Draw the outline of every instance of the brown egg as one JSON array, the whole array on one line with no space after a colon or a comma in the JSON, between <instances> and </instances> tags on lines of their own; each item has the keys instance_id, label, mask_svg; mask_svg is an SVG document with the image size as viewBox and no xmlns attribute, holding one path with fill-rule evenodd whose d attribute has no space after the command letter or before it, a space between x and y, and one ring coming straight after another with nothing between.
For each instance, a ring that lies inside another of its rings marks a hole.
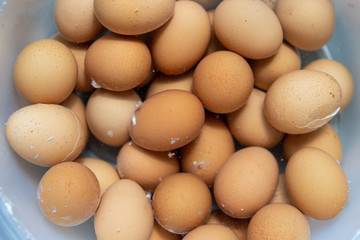
<instances>
[{"instance_id":1,"label":"brown egg","mask_svg":"<svg viewBox=\"0 0 360 240\"><path fill-rule=\"evenodd\" d=\"M285 179L285 175L284 173L280 173L276 190L271 200L270 199L270 203L277 203L292 204L287 192L286 188Z\"/></svg>"},{"instance_id":2,"label":"brown egg","mask_svg":"<svg viewBox=\"0 0 360 240\"><path fill-rule=\"evenodd\" d=\"M66 39L71 42L81 43L89 41L93 39L105 29L100 23L94 14L94 0L84 0L80 1L66 0L56 0L54 8L54 18L56 26L61 35Z\"/></svg>"},{"instance_id":3,"label":"brown egg","mask_svg":"<svg viewBox=\"0 0 360 240\"><path fill-rule=\"evenodd\" d=\"M152 82L156 75L157 75L158 71L156 67L153 62L152 62L151 66L150 71L143 82L136 87L145 87L151 82Z\"/></svg>"},{"instance_id":4,"label":"brown egg","mask_svg":"<svg viewBox=\"0 0 360 240\"><path fill-rule=\"evenodd\" d=\"M121 178L131 179L136 182L146 191L153 192L158 184L166 177L178 172L179 172L179 162L177 156L175 152L156 152L140 148L140 147L130 141L126 144L123 145L117 157L117 167Z\"/></svg>"},{"instance_id":5,"label":"brown egg","mask_svg":"<svg viewBox=\"0 0 360 240\"><path fill-rule=\"evenodd\" d=\"M100 38L93 43L88 50L85 59L85 68L87 73L91 80L93 85L114 91L123 91L131 89L137 86L143 82L150 71L151 65L151 57L149 49L144 42L134 37L127 37L114 34L109 34Z\"/></svg>"},{"instance_id":6,"label":"brown egg","mask_svg":"<svg viewBox=\"0 0 360 240\"><path fill-rule=\"evenodd\" d=\"M223 121L213 114L207 113L204 124L198 137L194 140L180 149L181 162L182 170L185 172L191 173L199 177L210 187L212 187L217 173L223 164L235 150L235 148L232 136L228 128Z\"/></svg>"},{"instance_id":7,"label":"brown egg","mask_svg":"<svg viewBox=\"0 0 360 240\"><path fill-rule=\"evenodd\" d=\"M273 127L266 119L263 109L264 108L265 92L254 88L251 94L247 100L244 106L238 110L227 115L228 122L230 130L234 137L241 143L247 146L257 146L267 148L271 148L278 144L283 138L284 134Z\"/></svg>"},{"instance_id":8,"label":"brown egg","mask_svg":"<svg viewBox=\"0 0 360 240\"><path fill-rule=\"evenodd\" d=\"M313 1L311 0L278 0L275 11L283 29L284 33L284 38L295 47L304 50L311 51L319 49L327 43L333 35L335 28L335 23L336 19L334 6L332 1L326 0Z\"/></svg>"},{"instance_id":9,"label":"brown egg","mask_svg":"<svg viewBox=\"0 0 360 240\"><path fill-rule=\"evenodd\" d=\"M144 101L142 105L136 110L132 117L130 125L130 135L133 141L138 145L143 148L155 151L166 151L175 149L183 146L190 142L198 136L204 122L205 116L203 107L199 99L193 94L183 90L167 90L154 95Z\"/></svg>"},{"instance_id":10,"label":"brown egg","mask_svg":"<svg viewBox=\"0 0 360 240\"><path fill-rule=\"evenodd\" d=\"M300 69L301 65L301 61L300 56L296 49L288 43L284 42L279 49L279 50L274 56L264 59L251 61L250 64L254 75L255 85L258 88L267 91L271 84L278 78L285 73Z\"/></svg>"},{"instance_id":11,"label":"brown egg","mask_svg":"<svg viewBox=\"0 0 360 240\"><path fill-rule=\"evenodd\" d=\"M17 89L21 96L29 103L59 103L65 100L72 92L76 84L77 74L77 65L73 54L65 45L57 41L49 39L45 39L32 42L23 49L18 56L14 68L14 81Z\"/></svg>"},{"instance_id":12,"label":"brown egg","mask_svg":"<svg viewBox=\"0 0 360 240\"><path fill-rule=\"evenodd\" d=\"M133 90L117 92L110 91L103 89L97 89L89 98L86 108L86 114L89 128L96 138L102 142L112 146L121 146L130 139L128 130L131 119L131 117L137 106L141 105L141 100L137 93Z\"/></svg>"},{"instance_id":13,"label":"brown egg","mask_svg":"<svg viewBox=\"0 0 360 240\"><path fill-rule=\"evenodd\" d=\"M287 190L291 200L297 208L307 215L317 220L328 220L333 218L341 212L347 203L349 191L348 182L341 166L327 153L317 148L302 148L292 155L287 165L285 173Z\"/></svg>"},{"instance_id":14,"label":"brown egg","mask_svg":"<svg viewBox=\"0 0 360 240\"><path fill-rule=\"evenodd\" d=\"M213 210L206 224L218 224L223 225L231 229L237 236L239 240L247 240L247 232L249 221L246 219L239 219L233 218L227 215L220 210L215 210L214 212Z\"/></svg>"},{"instance_id":15,"label":"brown egg","mask_svg":"<svg viewBox=\"0 0 360 240\"><path fill-rule=\"evenodd\" d=\"M288 160L295 152L304 147L313 147L318 148L326 152L331 155L334 159L340 163L342 160L342 146L340 138L334 128L328 123L322 127L312 132L304 134L292 135L286 135L284 139L282 148L285 159Z\"/></svg>"},{"instance_id":16,"label":"brown egg","mask_svg":"<svg viewBox=\"0 0 360 240\"><path fill-rule=\"evenodd\" d=\"M281 45L283 40L283 35L280 23L273 10L268 7L265 3L260 0L244 0L240 1L223 1L216 7L214 18L214 27L215 33L218 39L226 48L238 53L245 58L256 59L261 59L270 57L276 53Z\"/></svg>"},{"instance_id":17,"label":"brown egg","mask_svg":"<svg viewBox=\"0 0 360 240\"><path fill-rule=\"evenodd\" d=\"M204 107L210 111L217 113L227 113L232 112L240 108L245 103L253 88L254 81L252 72L250 67L246 60L239 55L230 51L217 51L203 58L197 66L194 73L193 80L193 90L195 95L197 95L204 105Z\"/></svg>"},{"instance_id":18,"label":"brown egg","mask_svg":"<svg viewBox=\"0 0 360 240\"><path fill-rule=\"evenodd\" d=\"M175 0L158 0L136 1L129 1L125 0L115 1L110 1L94 0L94 8L96 16L103 25L111 31L123 35L136 35L150 32L158 28L170 19L174 10Z\"/></svg>"},{"instance_id":19,"label":"brown egg","mask_svg":"<svg viewBox=\"0 0 360 240\"><path fill-rule=\"evenodd\" d=\"M154 31L153 37L152 37L151 50L154 62L157 68L162 72L168 75L179 75L191 69L204 55L209 44L211 28L209 19L205 10L198 3L191 1L177 1L175 4L174 14L170 20L165 25Z\"/></svg>"},{"instance_id":20,"label":"brown egg","mask_svg":"<svg viewBox=\"0 0 360 240\"><path fill-rule=\"evenodd\" d=\"M342 90L342 100L340 105L341 111L345 109L351 101L353 96L354 90L354 83L352 75L348 69L341 63L335 60L329 59L318 59L305 66L304 69L313 70L324 72L332 76L336 79L340 86Z\"/></svg>"},{"instance_id":21,"label":"brown egg","mask_svg":"<svg viewBox=\"0 0 360 240\"><path fill-rule=\"evenodd\" d=\"M285 240L291 240L295 239L308 240L310 239L310 231L308 223L305 217L299 210L292 206L287 204L269 204L261 209L251 218L248 230L248 240L276 240L280 239Z\"/></svg>"},{"instance_id":22,"label":"brown egg","mask_svg":"<svg viewBox=\"0 0 360 240\"><path fill-rule=\"evenodd\" d=\"M205 222L210 215L212 202L210 191L204 182L200 178L188 173L176 173L164 179L155 190L152 201L155 217L160 225L168 231L179 234L184 234L194 229Z\"/></svg>"},{"instance_id":23,"label":"brown egg","mask_svg":"<svg viewBox=\"0 0 360 240\"><path fill-rule=\"evenodd\" d=\"M146 98L148 98L153 95L159 92L166 90L173 89L177 89L184 90L190 92L192 91L192 87L193 77L194 70L190 70L180 75L175 75L171 76L163 74L164 73L159 72L150 84L146 94Z\"/></svg>"},{"instance_id":24,"label":"brown egg","mask_svg":"<svg viewBox=\"0 0 360 240\"><path fill-rule=\"evenodd\" d=\"M339 112L341 99L342 95L340 86L335 79L326 73L309 70L297 70L292 72L284 74L273 83L267 92L264 104L264 112L267 119L275 128L282 132L290 134L301 134L313 131L324 125L334 117Z\"/></svg>"},{"instance_id":25,"label":"brown egg","mask_svg":"<svg viewBox=\"0 0 360 240\"><path fill-rule=\"evenodd\" d=\"M216 6L222 1L220 0L191 0L196 2L198 3L202 6L207 10L216 8Z\"/></svg>"},{"instance_id":26,"label":"brown egg","mask_svg":"<svg viewBox=\"0 0 360 240\"><path fill-rule=\"evenodd\" d=\"M207 11L208 16L210 21L211 27L211 33L210 40L206 53L206 55L212 54L211 53L216 51L225 50L224 46L220 43L216 37L213 26L213 22L214 14L215 10L210 10L212 11Z\"/></svg>"},{"instance_id":27,"label":"brown egg","mask_svg":"<svg viewBox=\"0 0 360 240\"><path fill-rule=\"evenodd\" d=\"M55 165L46 172L39 183L37 195L39 205L46 218L57 225L68 226L74 226L82 223L89 219L95 212L100 201L100 188L99 183L96 177L90 169L83 165L75 162L66 162Z\"/></svg>"},{"instance_id":28,"label":"brown egg","mask_svg":"<svg viewBox=\"0 0 360 240\"><path fill-rule=\"evenodd\" d=\"M7 139L10 145L16 153L26 160L34 164L41 166L49 167L64 161L72 161L84 150L87 140L84 126L74 112L64 106L53 104L34 104L22 108L12 114L9 118L6 124L6 133Z\"/></svg>"},{"instance_id":29,"label":"brown egg","mask_svg":"<svg viewBox=\"0 0 360 240\"><path fill-rule=\"evenodd\" d=\"M146 194L142 188L135 182L127 179L122 179L112 184L103 195L98 209L95 215L94 224L96 236L98 240L121 239L149 239L153 228L153 222L154 222L151 205L146 196Z\"/></svg>"},{"instance_id":30,"label":"brown egg","mask_svg":"<svg viewBox=\"0 0 360 240\"><path fill-rule=\"evenodd\" d=\"M95 175L98 180L100 187L101 195L100 193L101 197L106 190L107 190L110 185L119 180L120 180L120 178L116 169L109 163L101 159L95 158L79 158L74 161L84 165L90 169Z\"/></svg>"},{"instance_id":31,"label":"brown egg","mask_svg":"<svg viewBox=\"0 0 360 240\"><path fill-rule=\"evenodd\" d=\"M276 159L269 151L264 148L258 147L247 147L232 154L222 167L216 177L214 184L214 193L215 199L218 205L223 212L232 217L239 218L249 218L257 211L269 202L276 188L279 172L278 165Z\"/></svg>"},{"instance_id":32,"label":"brown egg","mask_svg":"<svg viewBox=\"0 0 360 240\"><path fill-rule=\"evenodd\" d=\"M152 233L149 240L178 240L182 239L180 235L174 234L166 230L159 225L155 219L154 224L154 226L152 232Z\"/></svg>"},{"instance_id":33,"label":"brown egg","mask_svg":"<svg viewBox=\"0 0 360 240\"><path fill-rule=\"evenodd\" d=\"M187 234L183 239L186 240L201 240L205 239L210 240L225 240L223 239L230 240L238 240L238 239L235 233L229 228L225 226L221 225L212 224L210 225L203 225L198 227Z\"/></svg>"}]
</instances>

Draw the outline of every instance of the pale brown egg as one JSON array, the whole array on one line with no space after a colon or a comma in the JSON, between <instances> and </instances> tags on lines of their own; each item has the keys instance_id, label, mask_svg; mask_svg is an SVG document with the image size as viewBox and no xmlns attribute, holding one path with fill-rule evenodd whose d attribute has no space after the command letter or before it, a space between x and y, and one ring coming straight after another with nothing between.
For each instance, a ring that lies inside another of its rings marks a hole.
<instances>
[{"instance_id":1,"label":"pale brown egg","mask_svg":"<svg viewBox=\"0 0 360 240\"><path fill-rule=\"evenodd\" d=\"M321 0L317 1L307 0L278 0L275 10L277 16L280 22L284 32L284 38L295 47L304 50L311 51L319 49L325 45L331 38L335 29L336 19L334 6L331 0Z\"/></svg>"},{"instance_id":2,"label":"pale brown egg","mask_svg":"<svg viewBox=\"0 0 360 240\"><path fill-rule=\"evenodd\" d=\"M326 152L331 155L334 159L340 163L342 160L342 146L341 141L339 136L333 127L328 123L322 127L312 132L304 134L291 135L289 134L285 136L282 147L283 153L286 160L288 160L295 152L304 147L313 147L318 148Z\"/></svg>"},{"instance_id":3,"label":"pale brown egg","mask_svg":"<svg viewBox=\"0 0 360 240\"><path fill-rule=\"evenodd\" d=\"M14 82L19 93L28 103L59 103L65 100L72 92L75 88L78 70L75 58L71 51L63 44L57 41L49 39L43 39L32 42L23 49L18 56L14 68Z\"/></svg>"},{"instance_id":4,"label":"pale brown egg","mask_svg":"<svg viewBox=\"0 0 360 240\"><path fill-rule=\"evenodd\" d=\"M66 162L55 165L46 172L39 183L37 195L39 205L46 218L57 225L66 226L74 226L82 223L89 219L95 212L100 201L100 188L98 180L91 170L82 164L74 162Z\"/></svg>"},{"instance_id":5,"label":"pale brown egg","mask_svg":"<svg viewBox=\"0 0 360 240\"><path fill-rule=\"evenodd\" d=\"M335 79L331 76L325 73L311 70L296 70L283 75L275 81L267 91L264 104L264 112L267 119L275 128L282 132L290 134L301 134L313 131L324 125L334 117L339 112L342 95L341 88Z\"/></svg>"},{"instance_id":6,"label":"pale brown egg","mask_svg":"<svg viewBox=\"0 0 360 240\"><path fill-rule=\"evenodd\" d=\"M109 163L104 160L96 158L91 158L85 157L87 158L78 158L74 161L84 165L90 169L95 175L98 180L100 187L100 195L102 196L105 191L109 188L109 186L120 179L119 175L116 169Z\"/></svg>"},{"instance_id":7,"label":"pale brown egg","mask_svg":"<svg viewBox=\"0 0 360 240\"><path fill-rule=\"evenodd\" d=\"M95 215L94 224L96 236L98 240L123 239L130 239L134 240L141 239L149 239L152 232L154 219L150 202L148 200L144 191L136 182L126 179L122 179L112 184L103 195L98 209Z\"/></svg>"},{"instance_id":8,"label":"pale brown egg","mask_svg":"<svg viewBox=\"0 0 360 240\"><path fill-rule=\"evenodd\" d=\"M258 211L251 219L249 224L248 233L248 240L279 240L277 239L286 240L295 240L293 239L310 240L310 230L309 225L304 215L296 208L290 205L286 204L269 204Z\"/></svg>"},{"instance_id":9,"label":"pale brown egg","mask_svg":"<svg viewBox=\"0 0 360 240\"><path fill-rule=\"evenodd\" d=\"M158 151L166 151L175 149L183 146L190 142L198 136L204 122L205 116L203 106L199 99L192 93L182 90L167 90L154 95L151 97L145 100L132 116L129 132L132 140L139 146L149 150Z\"/></svg>"},{"instance_id":10,"label":"pale brown egg","mask_svg":"<svg viewBox=\"0 0 360 240\"><path fill-rule=\"evenodd\" d=\"M10 145L16 153L26 160L36 165L49 167L62 162L74 160L84 149L87 141L86 137L86 129L74 112L64 106L53 104L34 104L22 108L13 113L9 118L6 124L6 133L7 139Z\"/></svg>"},{"instance_id":11,"label":"pale brown egg","mask_svg":"<svg viewBox=\"0 0 360 240\"><path fill-rule=\"evenodd\" d=\"M198 137L194 140L180 149L181 166L183 171L196 175L202 179L209 187L212 187L217 173L228 158L235 150L233 139L230 131L224 122L215 115L208 113L206 115L204 124Z\"/></svg>"},{"instance_id":12,"label":"pale brown egg","mask_svg":"<svg viewBox=\"0 0 360 240\"><path fill-rule=\"evenodd\" d=\"M209 44L211 28L209 19L205 10L198 3L191 1L177 1L175 4L174 14L170 20L165 25L154 31L151 44L151 51L155 65L162 72L168 75L179 75L191 69L204 55Z\"/></svg>"},{"instance_id":13,"label":"pale brown egg","mask_svg":"<svg viewBox=\"0 0 360 240\"><path fill-rule=\"evenodd\" d=\"M141 100L138 94L133 90L124 91L118 92L110 91L103 89L98 89L92 93L88 101L86 108L86 115L89 128L93 135L102 142L112 146L121 146L130 139L128 130L132 115L136 108L141 104Z\"/></svg>"},{"instance_id":14,"label":"pale brown egg","mask_svg":"<svg viewBox=\"0 0 360 240\"><path fill-rule=\"evenodd\" d=\"M94 14L94 0L83 0L79 1L67 0L55 0L54 11L54 18L56 26L60 34L67 40L71 42L80 43L89 41L93 39L102 32L104 28L98 20Z\"/></svg>"},{"instance_id":15,"label":"pale brown egg","mask_svg":"<svg viewBox=\"0 0 360 240\"><path fill-rule=\"evenodd\" d=\"M271 148L278 144L283 138L284 134L273 127L267 120L264 114L263 107L264 109L265 92L254 88L251 93L244 106L238 110L227 115L228 122L230 130L233 135L238 141L244 145L249 146L257 146L267 148Z\"/></svg>"},{"instance_id":16,"label":"pale brown egg","mask_svg":"<svg viewBox=\"0 0 360 240\"><path fill-rule=\"evenodd\" d=\"M240 1L223 1L216 7L214 18L214 28L216 36L218 39L226 48L238 53L245 58L256 59L261 59L270 57L276 53L282 44L283 38L283 33L280 23L273 10L268 7L265 3L260 0L244 0Z\"/></svg>"},{"instance_id":17,"label":"pale brown egg","mask_svg":"<svg viewBox=\"0 0 360 240\"><path fill-rule=\"evenodd\" d=\"M159 225L155 219L154 224L154 226L152 232L152 233L149 240L178 240L182 239L180 235L172 233L166 230Z\"/></svg>"},{"instance_id":18,"label":"pale brown egg","mask_svg":"<svg viewBox=\"0 0 360 240\"><path fill-rule=\"evenodd\" d=\"M168 21L173 14L175 2L175 0L158 0L136 1L121 0L119 1L110 1L94 0L94 10L97 17L102 24L111 31L123 35L136 35L150 32L158 28Z\"/></svg>"},{"instance_id":19,"label":"pale brown egg","mask_svg":"<svg viewBox=\"0 0 360 240\"><path fill-rule=\"evenodd\" d=\"M277 53L273 56L265 59L257 60L250 61L250 65L252 69L254 76L254 83L256 87L265 91L266 91L275 80L285 73L300 69L301 65L301 61L300 56L296 49L288 43L284 42L280 47Z\"/></svg>"},{"instance_id":20,"label":"pale brown egg","mask_svg":"<svg viewBox=\"0 0 360 240\"><path fill-rule=\"evenodd\" d=\"M212 201L210 192L207 186L200 178L188 173L176 173L164 179L155 190L152 200L155 217L160 225L168 231L179 234L184 234L194 229L205 222L211 212Z\"/></svg>"},{"instance_id":21,"label":"pale brown egg","mask_svg":"<svg viewBox=\"0 0 360 240\"><path fill-rule=\"evenodd\" d=\"M310 63L304 67L304 69L313 70L324 72L332 76L336 79L340 86L342 90L342 100L340 106L342 112L345 109L351 101L354 93L354 81L351 72L341 63L335 60L329 59L319 59Z\"/></svg>"},{"instance_id":22,"label":"pale brown egg","mask_svg":"<svg viewBox=\"0 0 360 240\"><path fill-rule=\"evenodd\" d=\"M151 57L149 49L144 42L134 37L129 37L112 34L108 34L96 40L88 49L85 59L85 69L94 86L103 88L114 91L123 91L131 89L142 83L150 72L151 64Z\"/></svg>"},{"instance_id":23,"label":"pale brown egg","mask_svg":"<svg viewBox=\"0 0 360 240\"><path fill-rule=\"evenodd\" d=\"M271 200L270 199L270 203L281 203L288 204L292 205L291 201L288 195L286 188L285 178L285 174L284 173L280 173L276 190Z\"/></svg>"},{"instance_id":24,"label":"pale brown egg","mask_svg":"<svg viewBox=\"0 0 360 240\"><path fill-rule=\"evenodd\" d=\"M349 192L348 182L344 172L340 165L327 153L319 149L306 147L299 150L291 156L290 160L288 161L285 173L287 191L293 204L305 214L317 220L328 220L333 218L341 212L347 203Z\"/></svg>"},{"instance_id":25,"label":"pale brown egg","mask_svg":"<svg viewBox=\"0 0 360 240\"><path fill-rule=\"evenodd\" d=\"M146 191L153 192L158 184L166 177L179 172L179 163L176 152L156 152L144 149L138 146L131 141L123 145L117 157L117 168L121 178L124 179L130 179L136 182Z\"/></svg>"},{"instance_id":26,"label":"pale brown egg","mask_svg":"<svg viewBox=\"0 0 360 240\"><path fill-rule=\"evenodd\" d=\"M195 69L193 80L193 91L196 96L198 96L204 105L204 107L210 111L217 113L228 113L236 110L243 106L250 95L253 88L254 81L252 71L249 65L243 57L231 51L216 51L202 59Z\"/></svg>"},{"instance_id":27,"label":"pale brown egg","mask_svg":"<svg viewBox=\"0 0 360 240\"><path fill-rule=\"evenodd\" d=\"M229 228L222 225L212 224L210 225L203 225L196 228L187 234L183 239L186 240L201 240L205 239L210 240L225 240L223 239L230 240L238 240L238 239L235 233Z\"/></svg>"},{"instance_id":28,"label":"pale brown egg","mask_svg":"<svg viewBox=\"0 0 360 240\"><path fill-rule=\"evenodd\" d=\"M211 32L210 41L207 49L206 54L207 55L211 54L213 52L222 50L226 50L222 44L219 41L216 37L213 26L213 22L214 14L215 10L209 10L211 11L207 11L208 16L210 21L211 27Z\"/></svg>"},{"instance_id":29,"label":"pale brown egg","mask_svg":"<svg viewBox=\"0 0 360 240\"><path fill-rule=\"evenodd\" d=\"M249 218L257 211L268 203L273 195L277 185L279 172L278 165L276 159L269 151L264 148L258 147L247 147L236 152L229 157L220 170L215 179L214 186L214 193L215 199L218 205L223 212L232 217L239 218Z\"/></svg>"}]
</instances>

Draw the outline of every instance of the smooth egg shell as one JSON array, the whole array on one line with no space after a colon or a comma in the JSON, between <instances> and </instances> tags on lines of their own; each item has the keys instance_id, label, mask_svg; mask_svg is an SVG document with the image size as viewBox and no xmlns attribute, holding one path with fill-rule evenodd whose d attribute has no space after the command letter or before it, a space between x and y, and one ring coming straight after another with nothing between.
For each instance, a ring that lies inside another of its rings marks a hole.
<instances>
[{"instance_id":1,"label":"smooth egg shell","mask_svg":"<svg viewBox=\"0 0 360 240\"><path fill-rule=\"evenodd\" d=\"M211 240L224 240L222 239L231 240L238 240L238 239L235 233L229 228L222 225L212 224L210 225L203 225L198 227L187 234L183 239L186 240L200 240L204 239Z\"/></svg>"}]
</instances>

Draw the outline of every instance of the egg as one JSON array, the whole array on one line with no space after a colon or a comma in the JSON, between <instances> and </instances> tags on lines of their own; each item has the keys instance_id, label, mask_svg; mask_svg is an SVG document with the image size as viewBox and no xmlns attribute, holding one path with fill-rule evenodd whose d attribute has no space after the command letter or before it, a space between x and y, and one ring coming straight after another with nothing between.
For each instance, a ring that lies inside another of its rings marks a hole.
<instances>
[{"instance_id":1,"label":"egg","mask_svg":"<svg viewBox=\"0 0 360 240\"><path fill-rule=\"evenodd\" d=\"M305 217L299 210L292 206L287 204L269 204L259 210L251 219L249 224L248 233L248 240L275 240L279 239L286 240L291 240L295 239L308 240L310 239L310 231L308 223Z\"/></svg>"},{"instance_id":2,"label":"egg","mask_svg":"<svg viewBox=\"0 0 360 240\"><path fill-rule=\"evenodd\" d=\"M313 1L311 0L278 0L275 10L277 16L280 22L284 32L284 39L297 48L308 51L312 51L322 48L331 38L335 29L336 21L335 10L332 1L326 0Z\"/></svg>"},{"instance_id":3,"label":"egg","mask_svg":"<svg viewBox=\"0 0 360 240\"><path fill-rule=\"evenodd\" d=\"M73 226L78 225L84 222L94 215L100 201L100 188L99 183L92 171L82 164L74 162L63 162L52 167L44 174L39 183L37 195L39 205L46 218L57 225L66 226Z\"/></svg>"},{"instance_id":4,"label":"egg","mask_svg":"<svg viewBox=\"0 0 360 240\"><path fill-rule=\"evenodd\" d=\"M158 29L154 31L151 43L151 51L155 65L162 72L168 75L179 75L191 69L204 55L209 44L211 28L209 19L206 12L201 5L192 1L176 1L173 16L168 22Z\"/></svg>"},{"instance_id":5,"label":"egg","mask_svg":"<svg viewBox=\"0 0 360 240\"><path fill-rule=\"evenodd\" d=\"M86 108L86 115L89 128L93 135L102 142L112 146L121 146L130 139L128 130L131 119L131 117L137 106L141 105L141 100L138 94L133 90L124 91L118 92L110 91L103 89L98 89L92 93L88 101Z\"/></svg>"},{"instance_id":6,"label":"egg","mask_svg":"<svg viewBox=\"0 0 360 240\"><path fill-rule=\"evenodd\" d=\"M48 104L53 103L57 104L63 101L71 94L75 87L78 73L77 64L74 56L70 50L63 44L57 41L49 39L40 39L29 44L21 51L16 60L13 73L15 85L20 95L29 103L43 103Z\"/></svg>"},{"instance_id":7,"label":"egg","mask_svg":"<svg viewBox=\"0 0 360 240\"><path fill-rule=\"evenodd\" d=\"M280 173L276 190L271 200L270 199L270 203L281 203L288 204L292 205L291 201L288 195L286 188L285 178L285 174L284 173Z\"/></svg>"},{"instance_id":8,"label":"egg","mask_svg":"<svg viewBox=\"0 0 360 240\"><path fill-rule=\"evenodd\" d=\"M220 170L215 179L214 186L214 195L217 204L223 212L232 217L237 218L249 218L257 211L269 202L276 188L279 172L277 161L273 155L266 149L259 147L247 147L236 152L229 157Z\"/></svg>"},{"instance_id":9,"label":"egg","mask_svg":"<svg viewBox=\"0 0 360 240\"><path fill-rule=\"evenodd\" d=\"M229 228L225 226L221 225L211 224L213 225L203 225L198 227L187 234L183 239L186 240L200 240L204 239L211 240L224 240L222 239L231 240L238 240L238 239L235 233Z\"/></svg>"},{"instance_id":10,"label":"egg","mask_svg":"<svg viewBox=\"0 0 360 240\"><path fill-rule=\"evenodd\" d=\"M265 92L254 88L251 93L244 106L238 110L234 112L227 114L227 118L230 130L233 136L241 143L247 146L257 146L267 148L271 148L278 144L283 138L284 134L273 127L267 120L264 114L263 107L264 109Z\"/></svg>"},{"instance_id":11,"label":"egg","mask_svg":"<svg viewBox=\"0 0 360 240\"><path fill-rule=\"evenodd\" d=\"M151 64L152 61L149 49L145 43L137 38L122 36L111 33L97 39L89 48L85 57L85 69L94 86L114 91L123 91L132 89L142 83L150 72Z\"/></svg>"},{"instance_id":12,"label":"egg","mask_svg":"<svg viewBox=\"0 0 360 240\"><path fill-rule=\"evenodd\" d=\"M177 158L177 154L174 152L156 152L144 149L143 149L130 141L123 145L117 157L117 168L121 178L126 179L130 179L136 182L146 191L153 192L158 184L166 177L179 172L179 162Z\"/></svg>"},{"instance_id":13,"label":"egg","mask_svg":"<svg viewBox=\"0 0 360 240\"><path fill-rule=\"evenodd\" d=\"M307 147L299 150L292 155L286 166L285 174L286 188L291 200L297 208L307 215L317 220L330 220L339 214L343 209L347 203L349 192L349 188L345 173L339 164L328 154L320 149Z\"/></svg>"},{"instance_id":14,"label":"egg","mask_svg":"<svg viewBox=\"0 0 360 240\"><path fill-rule=\"evenodd\" d=\"M112 184L103 195L98 209L96 212L94 220L95 233L98 240L127 239L138 240L145 239L149 239L152 232L154 219L150 202L149 202L143 189L136 182L126 179L122 179Z\"/></svg>"},{"instance_id":15,"label":"egg","mask_svg":"<svg viewBox=\"0 0 360 240\"><path fill-rule=\"evenodd\" d=\"M166 230L160 226L157 222L158 221L154 221L154 226L152 232L152 233L149 240L178 240L182 239L181 236L182 235L174 234Z\"/></svg>"},{"instance_id":16,"label":"egg","mask_svg":"<svg viewBox=\"0 0 360 240\"><path fill-rule=\"evenodd\" d=\"M310 132L315 130L326 124L339 112L342 95L341 88L335 79L331 76L325 73L311 70L296 70L283 75L276 80L267 91L264 104L264 112L266 117L270 124L280 131L289 134L301 134Z\"/></svg>"},{"instance_id":17,"label":"egg","mask_svg":"<svg viewBox=\"0 0 360 240\"><path fill-rule=\"evenodd\" d=\"M265 3L260 0L243 0L241 1L222 1L215 10L214 19L214 29L216 36L223 46L237 53L246 58L253 59L261 59L273 56L277 52L281 45L283 40L283 34L281 25L273 10L268 7Z\"/></svg>"},{"instance_id":18,"label":"egg","mask_svg":"<svg viewBox=\"0 0 360 240\"><path fill-rule=\"evenodd\" d=\"M242 56L230 51L216 51L202 59L195 69L193 80L193 93L200 98L206 109L215 113L227 113L235 111L245 104L246 100L250 95L253 88L254 81L252 72L250 66Z\"/></svg>"},{"instance_id":19,"label":"egg","mask_svg":"<svg viewBox=\"0 0 360 240\"><path fill-rule=\"evenodd\" d=\"M179 234L184 234L194 229L205 222L210 215L212 202L210 191L204 182L200 178L188 173L177 173L165 178L157 187L153 195L152 202L154 211L154 215L159 224L168 231Z\"/></svg>"},{"instance_id":20,"label":"egg","mask_svg":"<svg viewBox=\"0 0 360 240\"><path fill-rule=\"evenodd\" d=\"M50 167L56 164L66 161L71 161L78 157L84 149L87 141L86 137L86 130L81 122L74 112L64 106L53 104L34 104L22 108L13 113L9 118L6 124L6 136L9 143L13 150L24 159L36 165Z\"/></svg>"},{"instance_id":21,"label":"egg","mask_svg":"<svg viewBox=\"0 0 360 240\"><path fill-rule=\"evenodd\" d=\"M139 146L152 151L169 151L183 146L195 139L199 134L204 122L205 116L203 106L199 99L192 93L182 90L167 90L154 95L143 102L140 107L136 110L132 116L129 130L132 141Z\"/></svg>"},{"instance_id":22,"label":"egg","mask_svg":"<svg viewBox=\"0 0 360 240\"><path fill-rule=\"evenodd\" d=\"M181 166L183 171L199 176L209 187L212 187L217 173L228 158L235 150L233 139L231 133L225 123L215 115L207 112L204 124L198 137L193 141L180 149Z\"/></svg>"}]
</instances>

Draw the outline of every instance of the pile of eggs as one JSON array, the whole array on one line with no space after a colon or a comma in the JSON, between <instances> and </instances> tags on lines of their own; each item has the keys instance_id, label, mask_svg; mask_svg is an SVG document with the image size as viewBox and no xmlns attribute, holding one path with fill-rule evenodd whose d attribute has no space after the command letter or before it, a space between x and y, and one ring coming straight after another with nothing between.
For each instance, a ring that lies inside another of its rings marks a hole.
<instances>
[{"instance_id":1,"label":"pile of eggs","mask_svg":"<svg viewBox=\"0 0 360 240\"><path fill-rule=\"evenodd\" d=\"M347 107L353 96L353 80L351 74L342 63L329 59L316 60L302 68L298 49L306 51L315 51L326 45L335 30L335 11L331 0L280 0L276 1L246 0L182 0L116 1L94 0L81 1L55 0L54 17L59 34L49 39L42 39L29 44L19 54L14 67L14 82L19 94L30 104L12 113L6 124L6 136L10 145L19 156L36 165L49 168L40 181L37 196L40 209L49 221L62 226L73 226L83 223L93 216L95 232L98 239L184 239L189 240L214 239L311 239L307 219L328 220L337 216L347 204L349 189L348 182L341 166L342 148L339 136L328 122ZM119 148L115 165L101 159L88 157L84 153L91 134L102 144ZM286 163L285 173L281 173L273 149L280 146Z\"/></svg>"}]
</instances>

